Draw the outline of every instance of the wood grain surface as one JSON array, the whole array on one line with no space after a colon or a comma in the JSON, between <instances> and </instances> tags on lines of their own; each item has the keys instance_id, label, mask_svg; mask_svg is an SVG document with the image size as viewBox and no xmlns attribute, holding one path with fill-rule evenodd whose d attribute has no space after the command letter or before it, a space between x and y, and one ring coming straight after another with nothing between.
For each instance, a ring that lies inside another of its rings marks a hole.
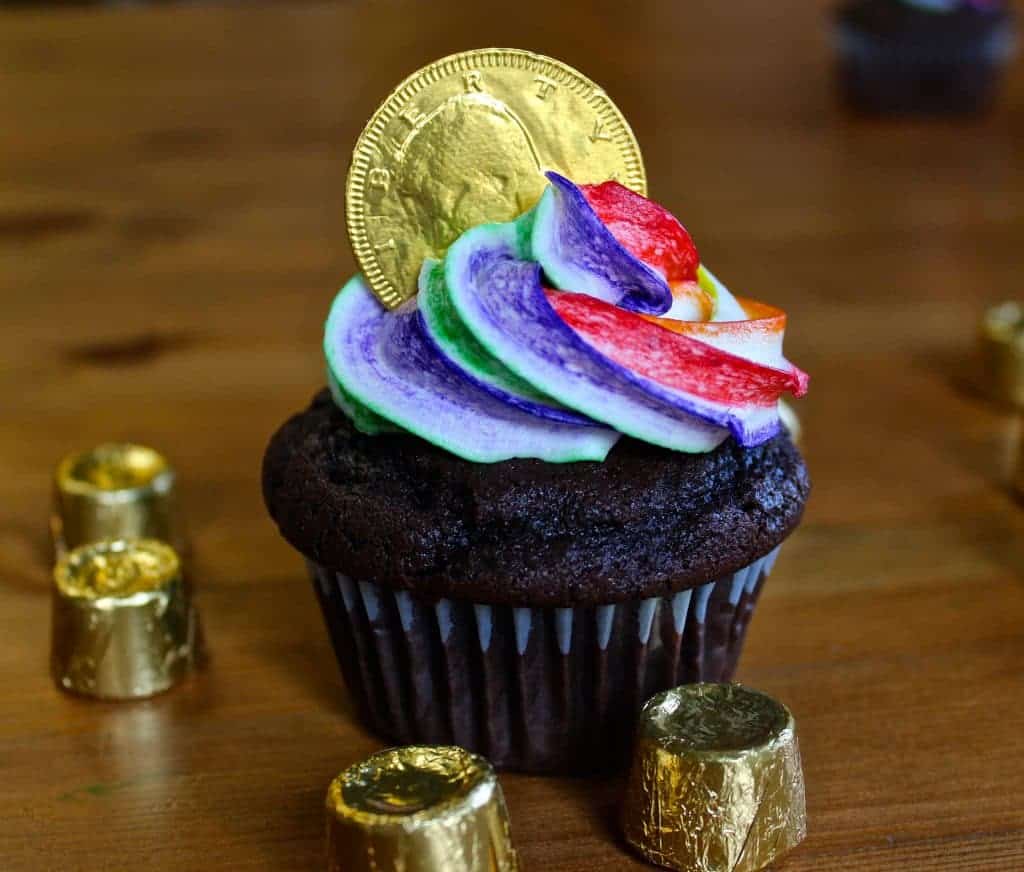
<instances>
[{"instance_id":1,"label":"wood grain surface","mask_svg":"<svg viewBox=\"0 0 1024 872\"><path fill-rule=\"evenodd\" d=\"M835 102L824 3L795 0L474 3L352 2L341 3L12 11L0 15L0 706L0 870L291 870L323 868L322 796L332 775L380 745L353 721L300 560L277 536L262 507L257 476L266 438L322 384L319 332L332 293L353 269L342 218L347 155L362 124L391 86L412 69L449 51L493 44L537 49L565 59L601 82L623 108L644 148L653 195L682 216L713 268L736 290L780 304L790 312L789 355L812 374L811 395L799 405L815 488L804 524L784 552L755 616L739 678L788 702L799 720L808 790L810 837L780 868L787 870L1016 870L1024 867L1024 512L1004 485L1015 421L977 396L971 358L976 321L986 304L1021 294L1024 242L1024 78L1018 65L993 116L968 122L886 122L850 118ZM46 535L51 468L66 450L124 437L164 449L180 468L212 661L207 671L166 696L133 705L95 704L56 692L47 674L50 552ZM615 826L617 782L503 777L526 870L644 869L620 844Z\"/></svg>"}]
</instances>

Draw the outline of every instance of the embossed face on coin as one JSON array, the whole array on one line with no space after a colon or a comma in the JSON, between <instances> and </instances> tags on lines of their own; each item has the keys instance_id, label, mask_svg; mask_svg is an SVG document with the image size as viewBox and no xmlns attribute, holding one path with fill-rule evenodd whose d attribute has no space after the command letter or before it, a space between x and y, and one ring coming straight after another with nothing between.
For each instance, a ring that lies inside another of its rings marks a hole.
<instances>
[{"instance_id":1,"label":"embossed face on coin","mask_svg":"<svg viewBox=\"0 0 1024 872\"><path fill-rule=\"evenodd\" d=\"M552 168L582 184L615 179L641 193L646 193L646 180L639 148L623 115L600 88L570 67L546 57L519 50L485 49L450 56L423 68L405 80L375 113L357 142L347 184L347 225L355 256L373 292L390 308L415 295L417 275L425 257L439 257L464 230L481 223L511 220L534 205L547 184L542 171Z\"/></svg>"}]
</instances>

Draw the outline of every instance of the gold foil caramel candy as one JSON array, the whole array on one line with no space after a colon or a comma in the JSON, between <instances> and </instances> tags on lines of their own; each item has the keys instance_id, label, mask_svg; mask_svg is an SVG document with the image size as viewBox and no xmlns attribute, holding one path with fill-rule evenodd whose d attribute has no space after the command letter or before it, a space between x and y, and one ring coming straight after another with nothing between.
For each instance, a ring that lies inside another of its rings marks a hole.
<instances>
[{"instance_id":1,"label":"gold foil caramel candy","mask_svg":"<svg viewBox=\"0 0 1024 872\"><path fill-rule=\"evenodd\" d=\"M763 868L804 839L806 828L805 792L794 720L787 708L765 695L735 684L696 684L676 688L654 696L642 709L623 816L626 841L652 863L685 872L752 872Z\"/></svg>"},{"instance_id":2,"label":"gold foil caramel candy","mask_svg":"<svg viewBox=\"0 0 1024 872\"><path fill-rule=\"evenodd\" d=\"M176 478L174 470L161 454L146 446L124 443L107 443L89 450L68 455L58 464L55 475L55 512L53 522L54 543L58 554L87 543L110 539L153 538L165 541L181 552L185 546L176 500Z\"/></svg>"},{"instance_id":3,"label":"gold foil caramel candy","mask_svg":"<svg viewBox=\"0 0 1024 872\"><path fill-rule=\"evenodd\" d=\"M646 194L646 179L639 147L622 113L598 86L565 63L527 51L494 48L469 51L443 58L408 76L374 113L355 146L347 183L347 223L351 244L365 280L382 303L393 308L416 293L417 276L426 257L440 257L462 232L480 223L510 221L536 204L547 183L542 171L553 168L578 183L597 183L612 179Z\"/></svg>"},{"instance_id":4,"label":"gold foil caramel candy","mask_svg":"<svg viewBox=\"0 0 1024 872\"><path fill-rule=\"evenodd\" d=\"M410 746L385 750L345 770L330 785L326 799L329 872L512 872L518 869L517 855L513 849L503 794L491 765L483 758L458 747Z\"/></svg>"},{"instance_id":5,"label":"gold foil caramel candy","mask_svg":"<svg viewBox=\"0 0 1024 872\"><path fill-rule=\"evenodd\" d=\"M170 546L155 540L107 540L78 547L61 558L54 571L51 654L52 677L60 688L82 695L111 700L144 698L166 690L186 676L199 656L198 620L177 554Z\"/></svg>"},{"instance_id":6,"label":"gold foil caramel candy","mask_svg":"<svg viewBox=\"0 0 1024 872\"><path fill-rule=\"evenodd\" d=\"M1024 410L1024 304L1012 301L989 308L982 320L980 328L980 346L983 368L981 376L991 398L1000 403Z\"/></svg>"}]
</instances>

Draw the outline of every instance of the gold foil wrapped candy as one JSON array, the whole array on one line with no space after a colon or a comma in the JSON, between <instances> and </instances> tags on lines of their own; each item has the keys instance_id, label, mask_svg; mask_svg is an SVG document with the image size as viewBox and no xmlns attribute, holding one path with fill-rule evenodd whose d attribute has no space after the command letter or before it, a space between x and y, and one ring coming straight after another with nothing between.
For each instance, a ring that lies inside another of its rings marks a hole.
<instances>
[{"instance_id":1,"label":"gold foil wrapped candy","mask_svg":"<svg viewBox=\"0 0 1024 872\"><path fill-rule=\"evenodd\" d=\"M327 795L328 869L332 872L480 872L516 872L519 863L512 845L504 797L492 767L484 758L457 747L413 746L385 750L347 769L332 782Z\"/></svg>"},{"instance_id":2,"label":"gold foil wrapped candy","mask_svg":"<svg viewBox=\"0 0 1024 872\"><path fill-rule=\"evenodd\" d=\"M153 538L167 542L181 552L184 544L176 501L174 470L162 455L150 448L137 444L107 443L87 451L68 455L58 464L55 475L55 513L53 521L53 535L58 556L80 545L103 540L138 538Z\"/></svg>"},{"instance_id":3,"label":"gold foil wrapped candy","mask_svg":"<svg viewBox=\"0 0 1024 872\"><path fill-rule=\"evenodd\" d=\"M980 343L984 370L982 375L983 381L993 399L1001 403L1024 409L1024 305L1017 302L1007 302L988 309L982 321L980 331Z\"/></svg>"},{"instance_id":4,"label":"gold foil wrapped candy","mask_svg":"<svg viewBox=\"0 0 1024 872\"><path fill-rule=\"evenodd\" d=\"M651 863L686 872L752 872L763 868L804 839L806 828L805 793L794 721L787 708L764 694L734 684L699 684L680 687L654 696L642 709L623 818L626 840Z\"/></svg>"},{"instance_id":5,"label":"gold foil wrapped candy","mask_svg":"<svg viewBox=\"0 0 1024 872\"><path fill-rule=\"evenodd\" d=\"M86 696L115 700L147 697L167 689L184 677L196 662L199 653L197 616L175 550L158 540L108 540L76 548L59 560L54 573L51 662L53 677L60 688Z\"/></svg>"}]
</instances>

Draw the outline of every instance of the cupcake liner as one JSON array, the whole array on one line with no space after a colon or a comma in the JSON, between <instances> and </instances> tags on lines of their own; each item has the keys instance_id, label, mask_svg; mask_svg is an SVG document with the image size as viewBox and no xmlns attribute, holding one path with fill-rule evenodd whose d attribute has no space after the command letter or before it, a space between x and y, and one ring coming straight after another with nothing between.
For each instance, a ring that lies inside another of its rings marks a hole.
<instances>
[{"instance_id":1,"label":"cupcake liner","mask_svg":"<svg viewBox=\"0 0 1024 872\"><path fill-rule=\"evenodd\" d=\"M367 724L395 743L456 744L480 753L500 768L537 772L590 771L628 763L628 748L636 713L650 695L682 683L727 681L733 674L754 605L778 554L778 548L732 575L670 596L608 605L570 608L496 606L449 599L433 600L349 577L309 562L309 568L343 677Z\"/></svg>"}]
</instances>

